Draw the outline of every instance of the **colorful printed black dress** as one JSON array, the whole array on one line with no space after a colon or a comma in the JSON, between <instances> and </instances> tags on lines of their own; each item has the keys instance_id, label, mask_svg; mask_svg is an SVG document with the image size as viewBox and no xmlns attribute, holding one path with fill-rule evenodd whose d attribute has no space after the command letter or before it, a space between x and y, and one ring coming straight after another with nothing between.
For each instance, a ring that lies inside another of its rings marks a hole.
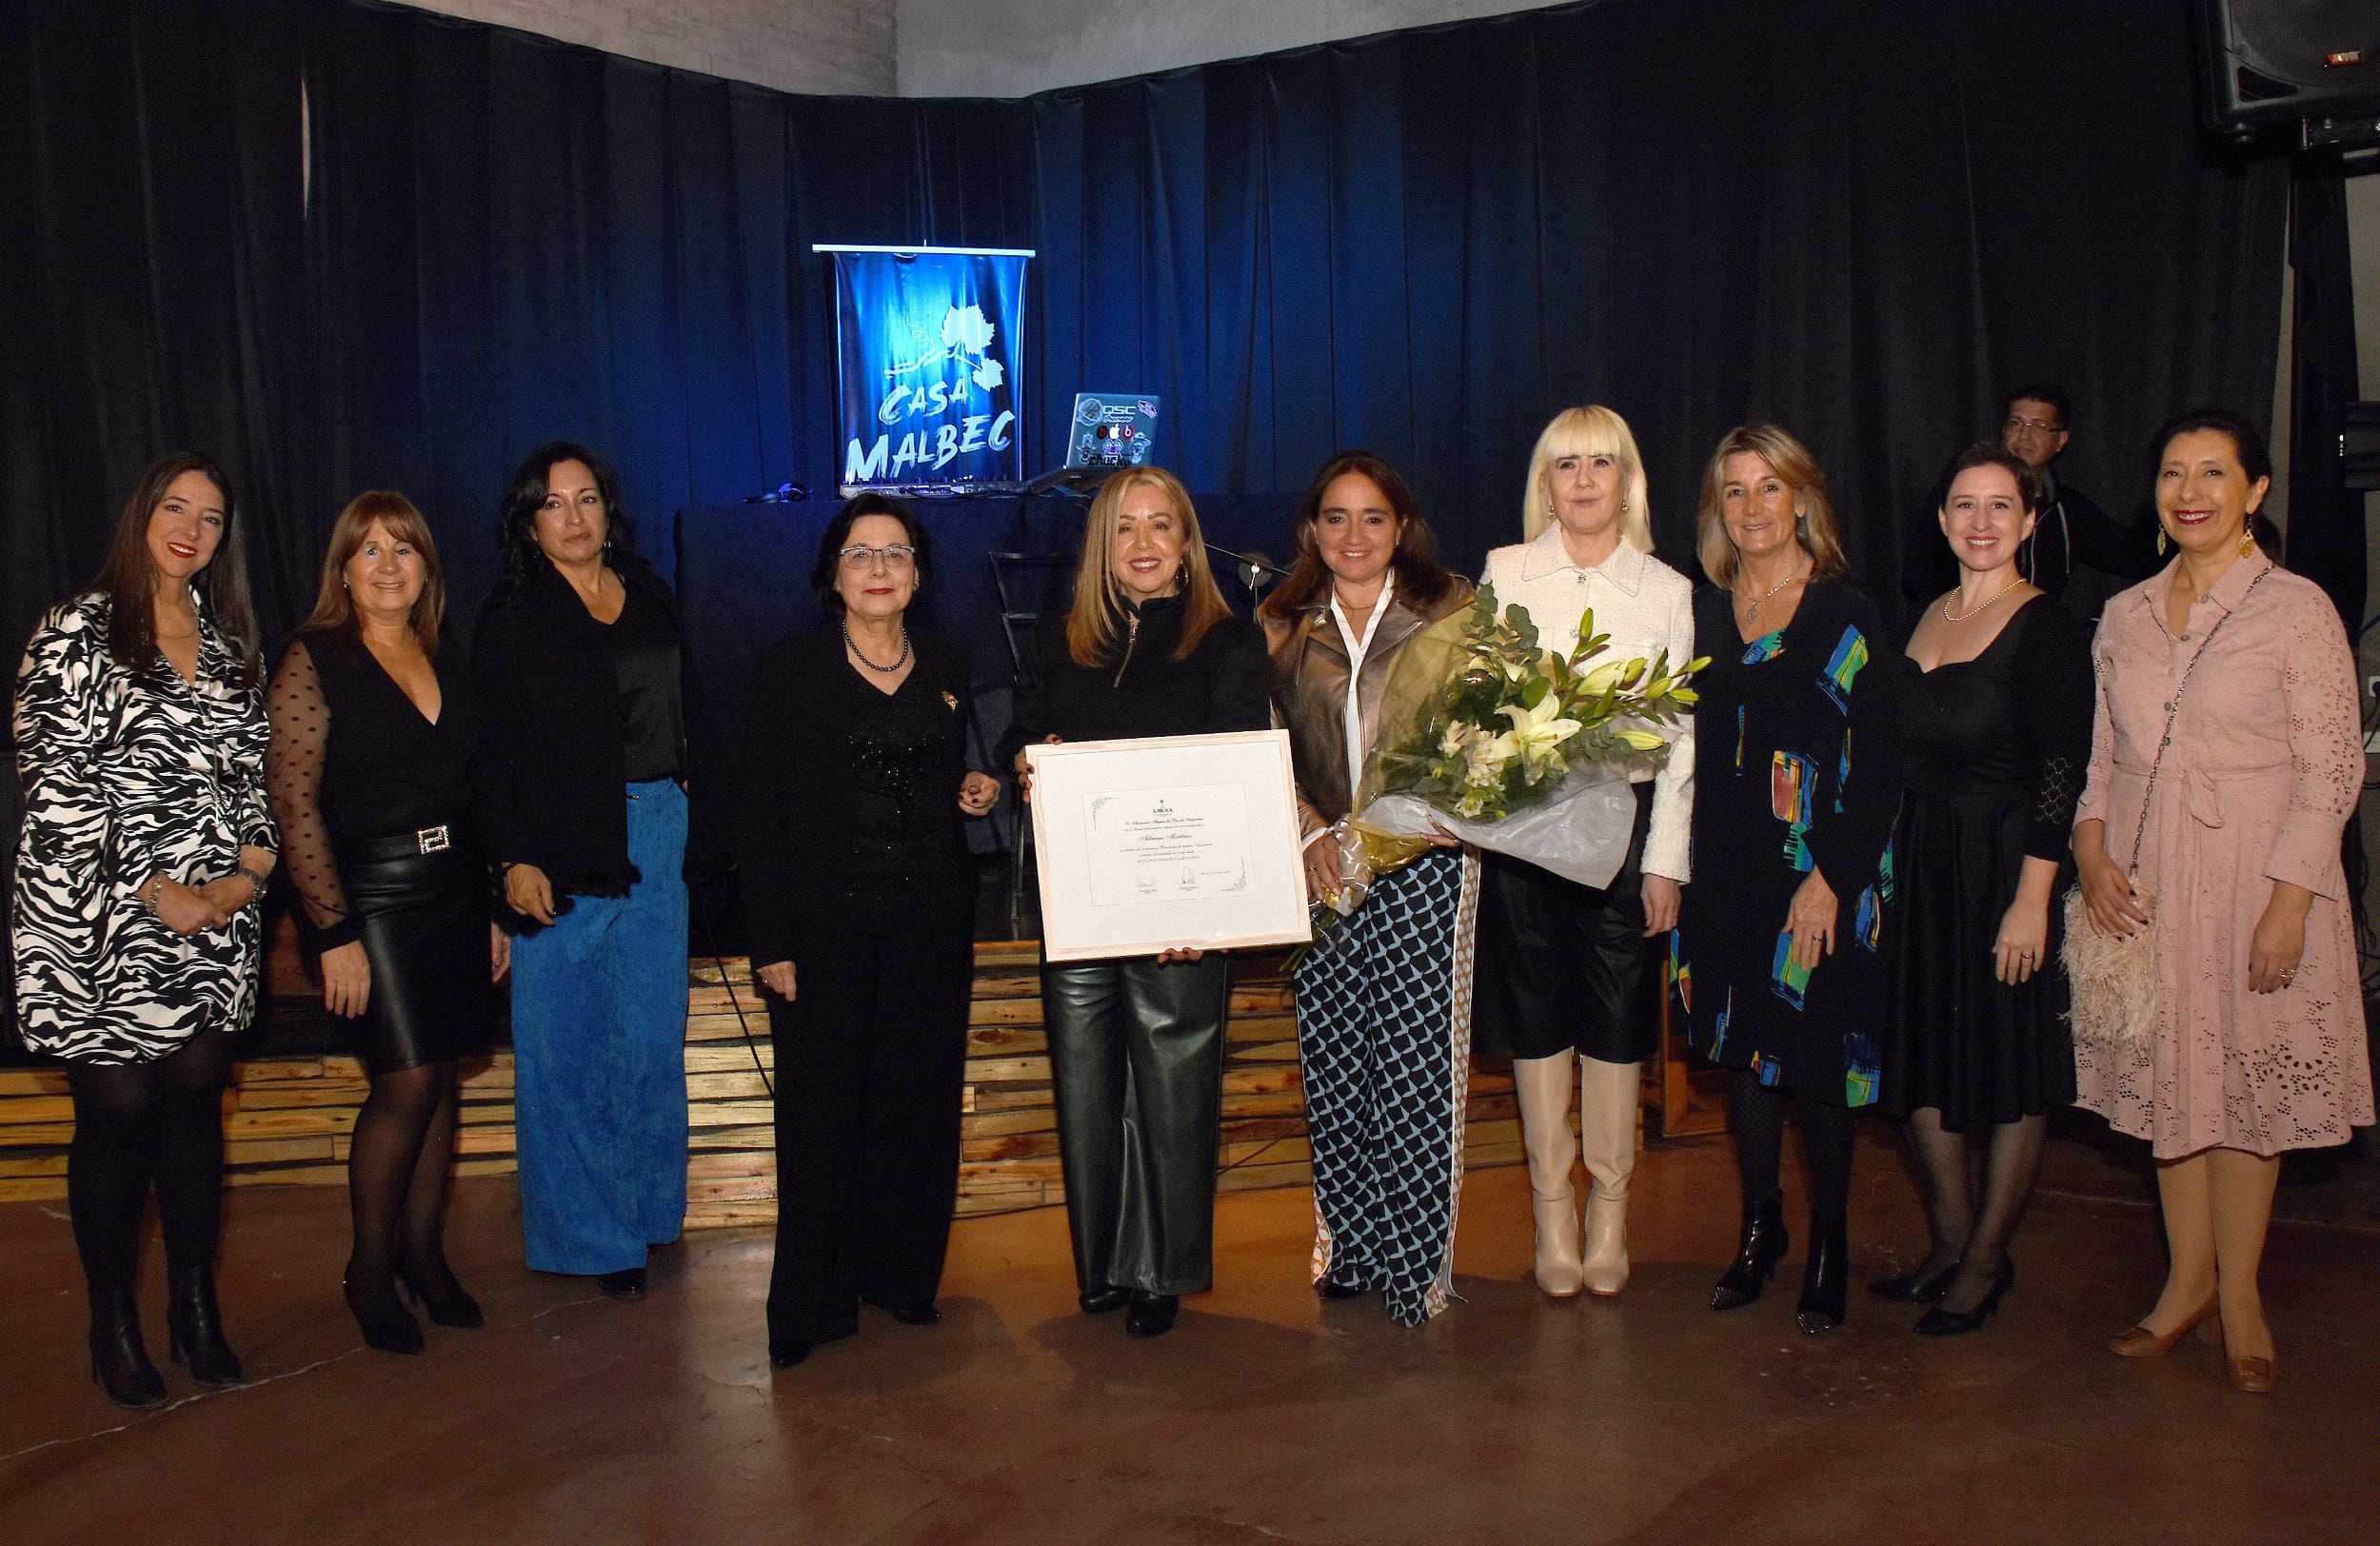
<instances>
[{"instance_id":1,"label":"colorful printed black dress","mask_svg":"<svg viewBox=\"0 0 2380 1546\"><path fill-rule=\"evenodd\" d=\"M1696 635L1714 661L1699 677L1692 869L1667 969L1673 1000L1696 1052L1727 1067L1754 1069L1762 1082L1830 1103L1857 1107L1875 1101L1882 1074L1877 1030L1888 1002L1880 927L1893 886L1891 838L1901 792L1895 717L1897 660L1872 598L1848 580L1811 583L1790 624L1742 645L1727 591L1704 585L1696 596ZM1785 925L1789 902L1815 865L1839 899L1835 950L1809 971L1793 965Z\"/></svg>"}]
</instances>

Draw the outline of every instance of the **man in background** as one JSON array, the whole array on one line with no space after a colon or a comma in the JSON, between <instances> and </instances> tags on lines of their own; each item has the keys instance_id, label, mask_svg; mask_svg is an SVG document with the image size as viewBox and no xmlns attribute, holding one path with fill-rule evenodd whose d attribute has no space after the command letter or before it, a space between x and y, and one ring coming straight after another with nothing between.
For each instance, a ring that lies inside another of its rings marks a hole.
<instances>
[{"instance_id":1,"label":"man in background","mask_svg":"<svg viewBox=\"0 0 2380 1546\"><path fill-rule=\"evenodd\" d=\"M2115 592L2154 573L2159 565L2151 526L2115 520L2087 495L2059 477L2054 464L2070 443L2070 395L2055 383L2039 382L2021 385L2004 394L1999 435L2006 449L2034 468L2042 481L2036 532L2019 551L2018 571L2083 621L2095 625L2105 604ZM1937 529L1936 516L1946 490L1938 480L1905 561L1904 593L1921 606L1956 582L1955 566Z\"/></svg>"}]
</instances>

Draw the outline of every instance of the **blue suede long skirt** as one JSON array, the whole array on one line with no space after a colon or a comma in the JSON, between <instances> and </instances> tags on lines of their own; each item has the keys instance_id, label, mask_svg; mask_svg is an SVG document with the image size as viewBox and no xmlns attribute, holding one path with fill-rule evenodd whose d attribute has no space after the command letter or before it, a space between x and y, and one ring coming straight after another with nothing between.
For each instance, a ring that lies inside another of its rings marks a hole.
<instances>
[{"instance_id":1,"label":"blue suede long skirt","mask_svg":"<svg viewBox=\"0 0 2380 1546\"><path fill-rule=\"evenodd\" d=\"M526 1265L534 1270L590 1276L643 1266L649 1247L678 1239L686 1203L688 1117L683 1056L687 1008L687 896L682 874L687 818L685 797L674 782L665 780L626 785L629 857L643 877L625 898L577 896L552 926L515 941L511 975L517 1148Z\"/></svg>"}]
</instances>

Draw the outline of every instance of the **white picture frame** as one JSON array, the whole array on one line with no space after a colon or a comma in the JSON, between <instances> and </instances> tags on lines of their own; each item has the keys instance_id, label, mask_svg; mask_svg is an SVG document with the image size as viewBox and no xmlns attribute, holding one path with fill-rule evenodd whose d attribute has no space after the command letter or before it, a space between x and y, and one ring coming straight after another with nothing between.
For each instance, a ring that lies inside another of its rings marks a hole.
<instances>
[{"instance_id":1,"label":"white picture frame","mask_svg":"<svg viewBox=\"0 0 2380 1546\"><path fill-rule=\"evenodd\" d=\"M1312 938L1288 732L1277 729L1257 732L1028 745L1043 960L1054 962L1157 955L1168 949L1232 949L1301 943Z\"/></svg>"}]
</instances>

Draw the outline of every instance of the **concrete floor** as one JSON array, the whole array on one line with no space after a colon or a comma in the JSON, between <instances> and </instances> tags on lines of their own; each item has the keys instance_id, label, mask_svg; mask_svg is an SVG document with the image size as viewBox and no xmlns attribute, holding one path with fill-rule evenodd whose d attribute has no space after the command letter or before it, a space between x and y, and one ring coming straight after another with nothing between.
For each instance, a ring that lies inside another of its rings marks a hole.
<instances>
[{"instance_id":1,"label":"concrete floor","mask_svg":"<svg viewBox=\"0 0 2380 1546\"><path fill-rule=\"evenodd\" d=\"M1722 1317L1702 1307L1735 1230L1731 1155L1724 1139L1655 1149L1638 1169L1635 1281L1617 1301L1548 1302L1527 1284L1526 1177L1511 1168L1470 1178L1458 1259L1462 1302L1422 1331L1397 1329L1371 1300L1319 1303L1304 1285L1311 1219L1304 1192L1231 1195L1220 1205L1218 1283L1162 1341L1128 1343L1118 1318L1076 1315L1061 1215L1048 1211L963 1222L955 1233L941 1327L912 1330L867 1311L861 1335L782 1375L766 1367L761 1314L769 1241L757 1232L706 1233L659 1257L651 1298L616 1306L580 1281L520 1271L511 1182L481 1179L459 1187L451 1255L491 1315L483 1332L432 1331L426 1357L399 1358L364 1350L336 1293L347 1225L336 1189L248 1189L232 1197L223 1275L228 1320L254 1383L203 1396L169 1367L175 1403L154 1414L118 1413L84 1377L82 1298L61 1204L0 1206L0 1538L45 1541L1421 1541L2367 1542L2380 1537L2380 1205L2371 1161L2327 1185L2285 1188L2265 1273L2282 1358L2276 1397L2234 1394L2197 1343L2162 1361L2120 1362L2103 1343L2150 1304L2162 1273L2155 1223L2138 1170L2062 1139L2016 1251L2022 1274L1999 1318L1978 1337L1930 1343L1908 1335L1909 1312L1856 1296L1845 1330L1815 1340L1791 1328L1799 1251L1763 1302ZM1922 1227L1888 1136L1875 1127L1860 1168L1854 1235L1862 1279L1912 1260Z\"/></svg>"}]
</instances>

